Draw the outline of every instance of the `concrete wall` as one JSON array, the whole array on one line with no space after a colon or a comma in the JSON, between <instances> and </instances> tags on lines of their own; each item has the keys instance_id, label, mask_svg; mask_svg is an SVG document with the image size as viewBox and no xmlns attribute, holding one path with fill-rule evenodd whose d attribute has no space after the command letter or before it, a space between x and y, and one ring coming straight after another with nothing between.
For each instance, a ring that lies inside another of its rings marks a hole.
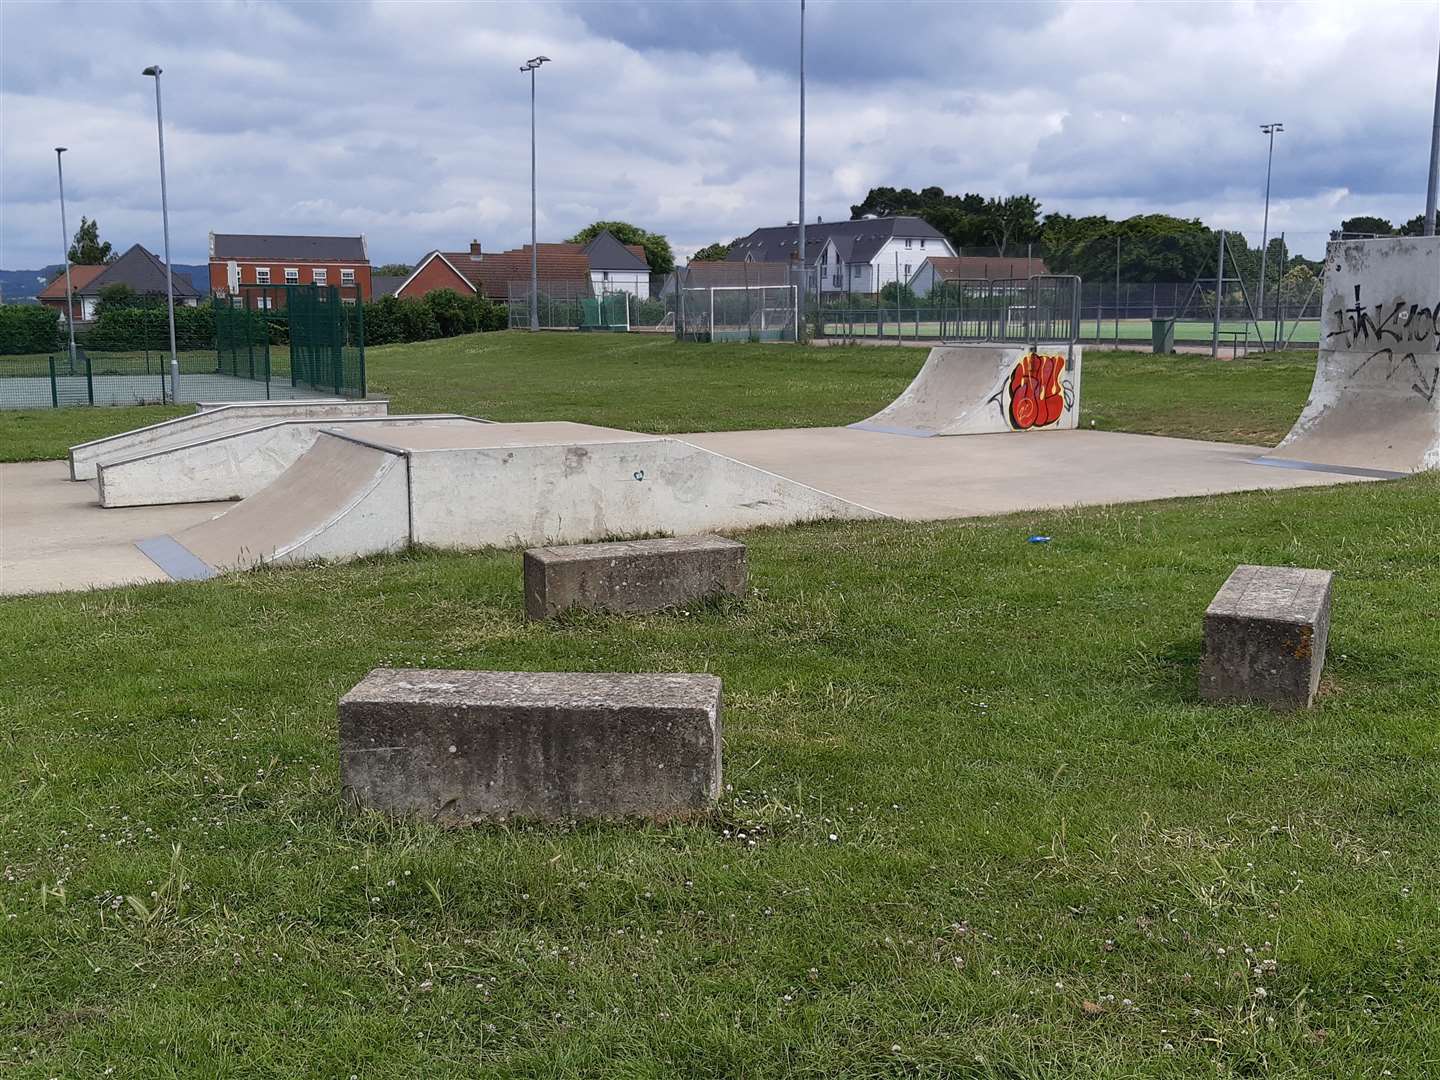
<instances>
[{"instance_id":1,"label":"concrete wall","mask_svg":"<svg viewBox=\"0 0 1440 1080\"><path fill-rule=\"evenodd\" d=\"M1440 468L1440 236L1334 242L1327 250L1321 346L1310 398L1298 422L1277 449L1276 456L1305 461L1400 471Z\"/></svg>"}]
</instances>

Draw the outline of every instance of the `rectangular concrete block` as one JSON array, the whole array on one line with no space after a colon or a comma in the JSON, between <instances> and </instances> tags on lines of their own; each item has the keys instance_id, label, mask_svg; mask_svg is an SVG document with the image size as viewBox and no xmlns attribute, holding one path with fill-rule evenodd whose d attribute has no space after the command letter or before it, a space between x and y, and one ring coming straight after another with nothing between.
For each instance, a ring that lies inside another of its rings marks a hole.
<instances>
[{"instance_id":1,"label":"rectangular concrete block","mask_svg":"<svg viewBox=\"0 0 1440 1080\"><path fill-rule=\"evenodd\" d=\"M746 545L711 534L678 538L544 547L527 550L524 555L524 584L527 617L545 619L572 608L621 613L649 612L718 595L745 596L747 581Z\"/></svg>"},{"instance_id":2,"label":"rectangular concrete block","mask_svg":"<svg viewBox=\"0 0 1440 1080\"><path fill-rule=\"evenodd\" d=\"M1205 654L1200 675L1200 697L1211 702L1263 702L1279 708L1308 708L1314 701L1324 663L1330 619L1332 573L1324 570L1243 565L1236 568L1209 606L1204 617Z\"/></svg>"},{"instance_id":3,"label":"rectangular concrete block","mask_svg":"<svg viewBox=\"0 0 1440 1080\"><path fill-rule=\"evenodd\" d=\"M548 820L633 817L662 820L701 813L717 800L721 791L721 680L704 674L614 674L378 669L371 672L339 701L341 782L345 797L362 807L456 824L513 818Z\"/></svg>"}]
</instances>

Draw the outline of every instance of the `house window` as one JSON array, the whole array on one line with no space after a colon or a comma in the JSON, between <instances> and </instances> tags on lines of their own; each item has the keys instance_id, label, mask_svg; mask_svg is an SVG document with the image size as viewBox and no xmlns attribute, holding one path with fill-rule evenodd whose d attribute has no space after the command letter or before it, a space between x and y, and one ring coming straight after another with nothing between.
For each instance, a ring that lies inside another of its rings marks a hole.
<instances>
[{"instance_id":1,"label":"house window","mask_svg":"<svg viewBox=\"0 0 1440 1080\"><path fill-rule=\"evenodd\" d=\"M271 284L271 271L269 267L255 267L256 280L256 284L267 285Z\"/></svg>"},{"instance_id":2,"label":"house window","mask_svg":"<svg viewBox=\"0 0 1440 1080\"><path fill-rule=\"evenodd\" d=\"M284 269L284 280L286 285L299 285L299 272L298 268L288 267Z\"/></svg>"},{"instance_id":3,"label":"house window","mask_svg":"<svg viewBox=\"0 0 1440 1080\"><path fill-rule=\"evenodd\" d=\"M256 308L262 310L267 310L273 308L272 299L268 296L263 295L256 297Z\"/></svg>"},{"instance_id":4,"label":"house window","mask_svg":"<svg viewBox=\"0 0 1440 1080\"><path fill-rule=\"evenodd\" d=\"M852 265L851 270L851 274L852 278L858 278L860 275L862 267L858 265Z\"/></svg>"},{"instance_id":5,"label":"house window","mask_svg":"<svg viewBox=\"0 0 1440 1080\"><path fill-rule=\"evenodd\" d=\"M923 249L925 246L926 241L922 238L920 241L920 247Z\"/></svg>"},{"instance_id":6,"label":"house window","mask_svg":"<svg viewBox=\"0 0 1440 1080\"><path fill-rule=\"evenodd\" d=\"M355 271L351 268L342 268L340 272L341 285L353 285L355 282Z\"/></svg>"},{"instance_id":7,"label":"house window","mask_svg":"<svg viewBox=\"0 0 1440 1080\"><path fill-rule=\"evenodd\" d=\"M907 281L910 278L912 269L911 264L904 264L904 276Z\"/></svg>"},{"instance_id":8,"label":"house window","mask_svg":"<svg viewBox=\"0 0 1440 1080\"><path fill-rule=\"evenodd\" d=\"M328 271L324 268L314 268L312 271L312 282L316 285L328 285Z\"/></svg>"},{"instance_id":9,"label":"house window","mask_svg":"<svg viewBox=\"0 0 1440 1080\"><path fill-rule=\"evenodd\" d=\"M905 247L909 250L912 246L912 239L906 237L905 243Z\"/></svg>"}]
</instances>

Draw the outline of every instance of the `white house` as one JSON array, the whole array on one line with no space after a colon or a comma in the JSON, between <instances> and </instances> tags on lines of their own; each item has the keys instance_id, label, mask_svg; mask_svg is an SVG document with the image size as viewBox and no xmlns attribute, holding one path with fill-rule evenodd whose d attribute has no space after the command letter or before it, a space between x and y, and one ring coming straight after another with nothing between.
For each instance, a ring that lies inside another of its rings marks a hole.
<instances>
[{"instance_id":1,"label":"white house","mask_svg":"<svg viewBox=\"0 0 1440 1080\"><path fill-rule=\"evenodd\" d=\"M917 216L871 217L855 221L825 222L820 220L806 225L805 262L809 291L824 294L845 293L875 293L892 281L907 282L929 256L954 257L955 253L943 234ZM784 262L793 266L798 252L798 228L794 225L761 228L732 243L726 261Z\"/></svg>"},{"instance_id":2,"label":"white house","mask_svg":"<svg viewBox=\"0 0 1440 1080\"><path fill-rule=\"evenodd\" d=\"M649 297L650 269L642 246L621 244L609 231L602 231L579 249L589 261L591 283L595 296L624 291L642 300Z\"/></svg>"}]
</instances>

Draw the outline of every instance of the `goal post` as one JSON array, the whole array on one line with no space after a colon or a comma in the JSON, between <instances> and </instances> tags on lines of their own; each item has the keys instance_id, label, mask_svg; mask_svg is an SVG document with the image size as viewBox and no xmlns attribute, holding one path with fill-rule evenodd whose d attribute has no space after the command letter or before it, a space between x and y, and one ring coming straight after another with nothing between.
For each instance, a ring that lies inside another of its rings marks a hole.
<instances>
[{"instance_id":1,"label":"goal post","mask_svg":"<svg viewBox=\"0 0 1440 1080\"><path fill-rule=\"evenodd\" d=\"M797 291L795 285L683 286L680 291L675 322L677 337L688 340L717 342L756 341L797 341Z\"/></svg>"}]
</instances>

